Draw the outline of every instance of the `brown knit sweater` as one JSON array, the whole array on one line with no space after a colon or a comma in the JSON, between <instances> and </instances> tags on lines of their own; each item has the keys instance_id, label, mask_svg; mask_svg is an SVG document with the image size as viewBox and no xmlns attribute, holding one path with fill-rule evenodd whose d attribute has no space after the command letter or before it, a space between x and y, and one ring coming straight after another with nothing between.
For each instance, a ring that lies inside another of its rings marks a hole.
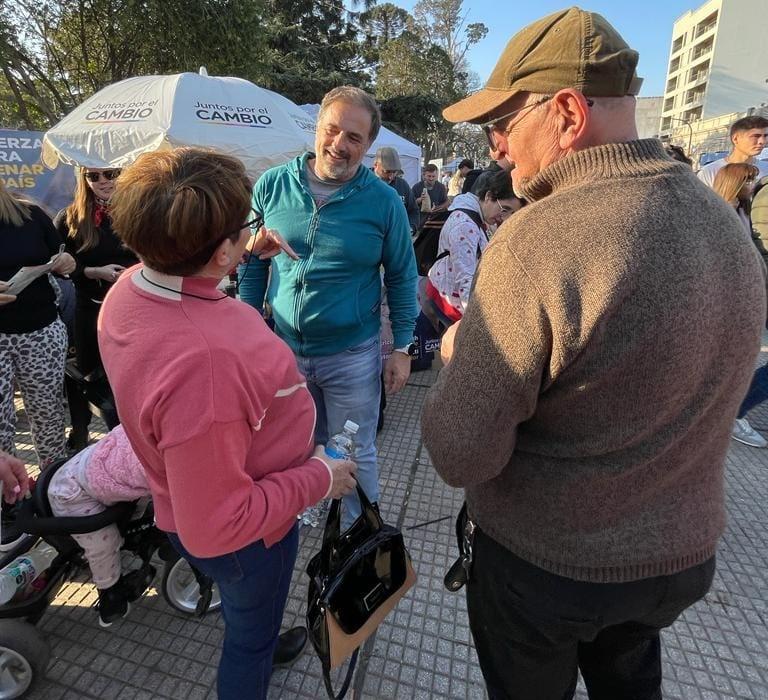
<instances>
[{"instance_id":1,"label":"brown knit sweater","mask_svg":"<svg viewBox=\"0 0 768 700\"><path fill-rule=\"evenodd\" d=\"M429 393L422 418L423 439L437 471L449 485L465 487L471 515L486 533L523 559L556 574L583 581L621 582L677 572L712 558L724 526L723 466L733 421L753 372L766 310L765 271L754 246L731 208L696 178L689 168L668 158L657 140L644 140L597 147L578 152L548 167L527 185L524 195L534 202L502 226L484 254L473 294L457 335L453 358Z\"/></svg>"}]
</instances>

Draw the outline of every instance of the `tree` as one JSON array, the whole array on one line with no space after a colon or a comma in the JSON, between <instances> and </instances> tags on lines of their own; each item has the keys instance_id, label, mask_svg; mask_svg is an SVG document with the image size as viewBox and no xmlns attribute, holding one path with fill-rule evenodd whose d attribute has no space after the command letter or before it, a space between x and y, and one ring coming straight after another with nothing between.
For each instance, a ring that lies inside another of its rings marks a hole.
<instances>
[{"instance_id":1,"label":"tree","mask_svg":"<svg viewBox=\"0 0 768 700\"><path fill-rule=\"evenodd\" d=\"M414 14L417 24L423 35L443 49L449 57L457 78L464 83L460 87L466 88L466 78L468 71L466 56L467 50L487 36L488 28L482 23L467 23L468 11L462 12L463 0L419 0L414 7Z\"/></svg>"},{"instance_id":2,"label":"tree","mask_svg":"<svg viewBox=\"0 0 768 700\"><path fill-rule=\"evenodd\" d=\"M380 51L380 59L376 79L376 98L383 101L382 108L397 130L420 145L425 152L425 157L428 161L450 140L451 126L441 118L441 109L444 104L458 98L455 75L449 58L443 49L410 32L404 32L400 37L385 44Z\"/></svg>"},{"instance_id":3,"label":"tree","mask_svg":"<svg viewBox=\"0 0 768 700\"><path fill-rule=\"evenodd\" d=\"M359 16L359 23L366 36L367 41L380 47L393 40L398 38L406 29L413 30L413 17L405 10L388 2L373 7Z\"/></svg>"},{"instance_id":4,"label":"tree","mask_svg":"<svg viewBox=\"0 0 768 700\"><path fill-rule=\"evenodd\" d=\"M83 100L106 85L134 75L161 74L194 71L204 64L212 75L235 75L275 90L298 102L318 101L329 88L342 83L368 85L367 64L357 40L357 31L341 0L0 0L0 117L3 125L43 128L49 127Z\"/></svg>"},{"instance_id":5,"label":"tree","mask_svg":"<svg viewBox=\"0 0 768 700\"><path fill-rule=\"evenodd\" d=\"M369 62L361 52L357 32L341 0L269 0L262 33L267 54L267 69L259 77L259 84L277 91L298 103L318 102L329 89L341 84L351 84L370 89L367 69Z\"/></svg>"},{"instance_id":6,"label":"tree","mask_svg":"<svg viewBox=\"0 0 768 700\"><path fill-rule=\"evenodd\" d=\"M453 126L452 133L452 145L454 152L465 158L470 158L475 163L475 167L481 167L480 163L486 163L490 160L489 149L489 145L486 136L480 127L472 124L461 123Z\"/></svg>"}]
</instances>

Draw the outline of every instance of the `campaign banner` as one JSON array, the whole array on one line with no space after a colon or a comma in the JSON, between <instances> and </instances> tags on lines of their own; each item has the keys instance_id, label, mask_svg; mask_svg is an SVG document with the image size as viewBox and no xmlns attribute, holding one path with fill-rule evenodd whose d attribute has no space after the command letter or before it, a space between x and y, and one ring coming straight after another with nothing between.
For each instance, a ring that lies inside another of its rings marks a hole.
<instances>
[{"instance_id":1,"label":"campaign banner","mask_svg":"<svg viewBox=\"0 0 768 700\"><path fill-rule=\"evenodd\" d=\"M41 162L41 153L43 132L0 129L0 179L7 189L16 192L44 208L52 216L72 202L75 185L74 169L70 166L60 165L54 170L46 169Z\"/></svg>"}]
</instances>

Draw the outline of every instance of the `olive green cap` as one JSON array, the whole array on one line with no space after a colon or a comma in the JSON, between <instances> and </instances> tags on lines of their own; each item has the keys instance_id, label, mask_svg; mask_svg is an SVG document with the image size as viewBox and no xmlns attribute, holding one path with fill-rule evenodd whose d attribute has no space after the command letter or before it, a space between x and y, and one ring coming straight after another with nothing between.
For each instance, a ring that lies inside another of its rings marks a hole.
<instances>
[{"instance_id":1,"label":"olive green cap","mask_svg":"<svg viewBox=\"0 0 768 700\"><path fill-rule=\"evenodd\" d=\"M510 40L483 89L444 109L443 115L447 121L483 123L490 120L502 105L515 94L522 91L543 94L553 94L564 88L575 88L586 96L603 97L637 95L642 83L635 70L640 55L630 48L616 30L599 14L573 7L552 14L534 22L521 30Z\"/></svg>"}]
</instances>

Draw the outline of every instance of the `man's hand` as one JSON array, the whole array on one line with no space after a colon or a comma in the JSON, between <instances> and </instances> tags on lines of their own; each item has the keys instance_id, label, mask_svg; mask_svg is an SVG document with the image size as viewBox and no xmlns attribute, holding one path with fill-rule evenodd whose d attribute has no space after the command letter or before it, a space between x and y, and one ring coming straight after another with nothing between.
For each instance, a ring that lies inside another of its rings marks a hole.
<instances>
[{"instance_id":1,"label":"man's hand","mask_svg":"<svg viewBox=\"0 0 768 700\"><path fill-rule=\"evenodd\" d=\"M11 504L24 495L29 489L29 480L24 463L20 460L0 450L0 479L3 484L3 495L6 502Z\"/></svg>"},{"instance_id":2,"label":"man's hand","mask_svg":"<svg viewBox=\"0 0 768 700\"><path fill-rule=\"evenodd\" d=\"M16 300L16 296L11 294L7 294L3 293L7 290L9 286L7 282L0 281L0 306L10 303Z\"/></svg>"},{"instance_id":3,"label":"man's hand","mask_svg":"<svg viewBox=\"0 0 768 700\"><path fill-rule=\"evenodd\" d=\"M384 381L385 389L387 394L394 394L401 390L406 384L410 374L411 360L410 356L401 352L393 352L385 363L384 370Z\"/></svg>"},{"instance_id":4,"label":"man's hand","mask_svg":"<svg viewBox=\"0 0 768 700\"><path fill-rule=\"evenodd\" d=\"M298 260L299 257L292 248L282 237L276 230L267 228L263 226L249 241L245 249L252 255L258 255L259 259L263 260L271 258L283 251L294 260Z\"/></svg>"},{"instance_id":5,"label":"man's hand","mask_svg":"<svg viewBox=\"0 0 768 700\"><path fill-rule=\"evenodd\" d=\"M454 344L455 336L460 324L459 320L446 330L441 339L441 344L440 353L443 364L447 365L450 361L452 357L454 349Z\"/></svg>"}]
</instances>

